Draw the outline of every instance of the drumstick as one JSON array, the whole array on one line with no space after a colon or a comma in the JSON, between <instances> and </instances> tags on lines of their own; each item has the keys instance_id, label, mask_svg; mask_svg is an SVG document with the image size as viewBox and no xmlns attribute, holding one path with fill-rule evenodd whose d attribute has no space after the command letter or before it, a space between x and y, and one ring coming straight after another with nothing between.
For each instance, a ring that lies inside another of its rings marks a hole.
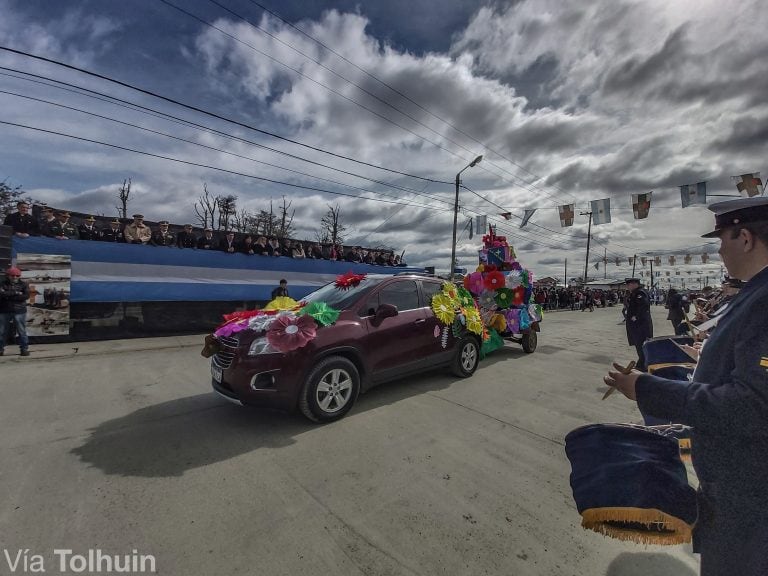
<instances>
[{"instance_id":1,"label":"drumstick","mask_svg":"<svg viewBox=\"0 0 768 576\"><path fill-rule=\"evenodd\" d=\"M636 361L631 361L626 367L622 367L614 362L613 367L619 372L626 375L630 374L636 365ZM604 400L612 394L616 390L616 386L611 386L604 394L601 400Z\"/></svg>"}]
</instances>

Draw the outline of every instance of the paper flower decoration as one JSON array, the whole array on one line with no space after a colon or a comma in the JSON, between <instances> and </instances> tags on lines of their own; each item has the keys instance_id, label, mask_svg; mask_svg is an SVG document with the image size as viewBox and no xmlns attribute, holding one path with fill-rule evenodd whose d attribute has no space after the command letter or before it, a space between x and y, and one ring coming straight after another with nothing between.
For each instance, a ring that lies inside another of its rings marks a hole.
<instances>
[{"instance_id":1,"label":"paper flower decoration","mask_svg":"<svg viewBox=\"0 0 768 576\"><path fill-rule=\"evenodd\" d=\"M466 322L467 330L471 332L476 334L481 335L483 331L483 324L479 312L475 309L471 309L466 311Z\"/></svg>"},{"instance_id":2,"label":"paper flower decoration","mask_svg":"<svg viewBox=\"0 0 768 576\"><path fill-rule=\"evenodd\" d=\"M265 311L273 311L290 310L295 309L298 303L292 298L283 296L279 296L267 304L264 308Z\"/></svg>"},{"instance_id":3,"label":"paper flower decoration","mask_svg":"<svg viewBox=\"0 0 768 576\"><path fill-rule=\"evenodd\" d=\"M440 293L435 295L432 299L431 307L435 315L440 322L449 326L454 321L455 315L455 303L451 298L444 294Z\"/></svg>"},{"instance_id":4,"label":"paper flower decoration","mask_svg":"<svg viewBox=\"0 0 768 576\"><path fill-rule=\"evenodd\" d=\"M511 333L518 333L520 330L520 309L508 309L505 314L507 325L507 331Z\"/></svg>"},{"instance_id":5,"label":"paper flower decoration","mask_svg":"<svg viewBox=\"0 0 768 576\"><path fill-rule=\"evenodd\" d=\"M266 333L268 343L281 352L288 352L304 346L316 336L316 326L315 321L310 315L297 316L277 316Z\"/></svg>"},{"instance_id":6,"label":"paper flower decoration","mask_svg":"<svg viewBox=\"0 0 768 576\"><path fill-rule=\"evenodd\" d=\"M486 264L484 267L484 268L483 272L487 272L485 273L496 271L498 270L498 267L496 265L492 264Z\"/></svg>"},{"instance_id":7,"label":"paper flower decoration","mask_svg":"<svg viewBox=\"0 0 768 576\"><path fill-rule=\"evenodd\" d=\"M522 270L522 266L519 264L520 263L516 261L512 263L512 269L515 270L521 271Z\"/></svg>"},{"instance_id":8,"label":"paper flower decoration","mask_svg":"<svg viewBox=\"0 0 768 576\"><path fill-rule=\"evenodd\" d=\"M530 317L526 308L522 308L520 311L520 329L523 330L530 328L531 320L530 322Z\"/></svg>"},{"instance_id":9,"label":"paper flower decoration","mask_svg":"<svg viewBox=\"0 0 768 576\"><path fill-rule=\"evenodd\" d=\"M449 282L443 282L442 287L442 292L446 295L453 300L457 300L458 296L457 287L453 283Z\"/></svg>"},{"instance_id":10,"label":"paper flower decoration","mask_svg":"<svg viewBox=\"0 0 768 576\"><path fill-rule=\"evenodd\" d=\"M504 287L505 283L505 279L503 274L495 269L493 272L484 272L484 285L487 290L495 290L499 288Z\"/></svg>"},{"instance_id":11,"label":"paper flower decoration","mask_svg":"<svg viewBox=\"0 0 768 576\"><path fill-rule=\"evenodd\" d=\"M513 291L508 288L501 288L497 290L494 297L495 301L499 308L508 308L513 305L513 298L514 294Z\"/></svg>"},{"instance_id":12,"label":"paper flower decoration","mask_svg":"<svg viewBox=\"0 0 768 576\"><path fill-rule=\"evenodd\" d=\"M530 317L532 321L541 321L541 309L539 305L533 304L528 305L528 312Z\"/></svg>"},{"instance_id":13,"label":"paper flower decoration","mask_svg":"<svg viewBox=\"0 0 768 576\"><path fill-rule=\"evenodd\" d=\"M474 300L471 293L463 287L459 287L457 290L457 298L461 307L474 307Z\"/></svg>"},{"instance_id":14,"label":"paper flower decoration","mask_svg":"<svg viewBox=\"0 0 768 576\"><path fill-rule=\"evenodd\" d=\"M482 358L494 351L504 347L504 341L498 333L494 330L490 328L487 340L485 339L481 347L480 353L480 357Z\"/></svg>"},{"instance_id":15,"label":"paper flower decoration","mask_svg":"<svg viewBox=\"0 0 768 576\"><path fill-rule=\"evenodd\" d=\"M506 329L506 319L504 315L498 313L493 315L490 322L489 322L487 327L499 332L504 332Z\"/></svg>"},{"instance_id":16,"label":"paper flower decoration","mask_svg":"<svg viewBox=\"0 0 768 576\"><path fill-rule=\"evenodd\" d=\"M333 308L322 302L311 302L300 310L297 314L311 316L316 322L322 326L327 326L333 324L338 318L340 311Z\"/></svg>"},{"instance_id":17,"label":"paper flower decoration","mask_svg":"<svg viewBox=\"0 0 768 576\"><path fill-rule=\"evenodd\" d=\"M233 321L244 320L264 313L259 310L247 310L245 311L238 311L228 314L224 314L223 317L226 322L231 322Z\"/></svg>"},{"instance_id":18,"label":"paper flower decoration","mask_svg":"<svg viewBox=\"0 0 768 576\"><path fill-rule=\"evenodd\" d=\"M276 315L270 314L261 314L253 317L248 320L248 328L255 331L260 333L262 331L267 329L276 317Z\"/></svg>"},{"instance_id":19,"label":"paper flower decoration","mask_svg":"<svg viewBox=\"0 0 768 576\"><path fill-rule=\"evenodd\" d=\"M248 327L247 320L237 320L239 321L225 323L215 330L214 335L218 337L228 337L234 334L244 330Z\"/></svg>"},{"instance_id":20,"label":"paper flower decoration","mask_svg":"<svg viewBox=\"0 0 768 576\"><path fill-rule=\"evenodd\" d=\"M481 272L474 272L464 277L463 283L465 288L471 293L475 295L479 294L483 291L484 287L483 280L483 276Z\"/></svg>"},{"instance_id":21,"label":"paper flower decoration","mask_svg":"<svg viewBox=\"0 0 768 576\"><path fill-rule=\"evenodd\" d=\"M514 289L513 304L516 306L521 306L524 302L524 298L526 290L523 286L519 286Z\"/></svg>"},{"instance_id":22,"label":"paper flower decoration","mask_svg":"<svg viewBox=\"0 0 768 576\"><path fill-rule=\"evenodd\" d=\"M532 286L534 282L534 275L532 271L528 270L527 271L528 281L529 285L531 285Z\"/></svg>"},{"instance_id":23,"label":"paper flower decoration","mask_svg":"<svg viewBox=\"0 0 768 576\"><path fill-rule=\"evenodd\" d=\"M336 278L335 285L338 289L347 290L360 284L361 281L365 279L366 274L356 274L350 271L345 274L340 275Z\"/></svg>"},{"instance_id":24,"label":"paper flower decoration","mask_svg":"<svg viewBox=\"0 0 768 576\"><path fill-rule=\"evenodd\" d=\"M527 287L530 285L529 278L529 273L526 269L521 272L521 285Z\"/></svg>"},{"instance_id":25,"label":"paper flower decoration","mask_svg":"<svg viewBox=\"0 0 768 576\"><path fill-rule=\"evenodd\" d=\"M490 290L486 290L479 295L478 302L481 307L493 310L497 307L496 302L494 298L494 292Z\"/></svg>"},{"instance_id":26,"label":"paper flower decoration","mask_svg":"<svg viewBox=\"0 0 768 576\"><path fill-rule=\"evenodd\" d=\"M460 337L464 329L464 325L467 320L461 315L457 315L452 324L451 327L453 335L457 338Z\"/></svg>"},{"instance_id":27,"label":"paper flower decoration","mask_svg":"<svg viewBox=\"0 0 768 576\"><path fill-rule=\"evenodd\" d=\"M512 270L506 277L505 283L506 287L510 289L514 289L521 285L521 274L519 270Z\"/></svg>"}]
</instances>

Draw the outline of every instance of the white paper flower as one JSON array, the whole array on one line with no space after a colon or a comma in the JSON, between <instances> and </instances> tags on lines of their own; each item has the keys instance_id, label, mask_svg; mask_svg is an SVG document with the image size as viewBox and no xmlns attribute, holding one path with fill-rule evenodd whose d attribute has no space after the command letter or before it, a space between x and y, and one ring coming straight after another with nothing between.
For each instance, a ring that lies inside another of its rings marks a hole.
<instances>
[{"instance_id":1,"label":"white paper flower","mask_svg":"<svg viewBox=\"0 0 768 576\"><path fill-rule=\"evenodd\" d=\"M520 270L513 270L509 272L506 278L505 284L507 288L514 289L521 285L522 279Z\"/></svg>"}]
</instances>

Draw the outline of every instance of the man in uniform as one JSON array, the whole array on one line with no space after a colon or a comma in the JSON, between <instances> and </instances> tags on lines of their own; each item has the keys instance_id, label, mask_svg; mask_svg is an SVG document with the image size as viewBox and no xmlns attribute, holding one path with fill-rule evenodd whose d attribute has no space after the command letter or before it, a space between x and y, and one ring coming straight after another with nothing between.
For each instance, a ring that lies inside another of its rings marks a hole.
<instances>
[{"instance_id":1,"label":"man in uniform","mask_svg":"<svg viewBox=\"0 0 768 576\"><path fill-rule=\"evenodd\" d=\"M17 203L17 212L7 215L4 220L4 225L12 226L14 235L23 238L39 234L39 229L37 221L29 214L29 205L25 202L21 201Z\"/></svg>"},{"instance_id":2,"label":"man in uniform","mask_svg":"<svg viewBox=\"0 0 768 576\"><path fill-rule=\"evenodd\" d=\"M50 233L50 226L58 222L55 217L53 209L48 207L42 208L42 217L39 225L40 232L43 236L52 237L54 236Z\"/></svg>"},{"instance_id":3,"label":"man in uniform","mask_svg":"<svg viewBox=\"0 0 768 576\"><path fill-rule=\"evenodd\" d=\"M215 241L213 237L213 232L211 228L205 228L202 236L198 239L197 244L197 249L207 250L211 250L215 249Z\"/></svg>"},{"instance_id":4,"label":"man in uniform","mask_svg":"<svg viewBox=\"0 0 768 576\"><path fill-rule=\"evenodd\" d=\"M153 246L172 247L176 245L175 239L168 229L170 225L168 221L163 220L158 223L159 229L152 234L151 243Z\"/></svg>"},{"instance_id":5,"label":"man in uniform","mask_svg":"<svg viewBox=\"0 0 768 576\"><path fill-rule=\"evenodd\" d=\"M629 345L634 345L638 354L637 369L643 371L647 370L643 349L643 343L648 339L653 337L653 327L650 309L650 298L646 291L642 289L640 280L636 278L630 278L625 281L629 290L627 299L626 330Z\"/></svg>"},{"instance_id":6,"label":"man in uniform","mask_svg":"<svg viewBox=\"0 0 768 576\"><path fill-rule=\"evenodd\" d=\"M721 316L717 328L704 343L692 382L672 381L634 371L628 374L610 371L604 380L608 385L617 387L626 397L637 401L642 412L665 420L692 426L692 460L699 482L698 502L699 512L694 532L694 551L701 553L701 576L731 575L755 576L768 574L768 527L763 518L768 497L768 328L768 197L752 197L713 204L709 207L715 214L715 230L703 237L719 237L721 258L731 277L745 281L744 286Z\"/></svg>"},{"instance_id":7,"label":"man in uniform","mask_svg":"<svg viewBox=\"0 0 768 576\"><path fill-rule=\"evenodd\" d=\"M124 231L120 227L120 220L117 218L113 218L110 223L110 227L102 230L101 237L101 241L116 243L125 243Z\"/></svg>"},{"instance_id":8,"label":"man in uniform","mask_svg":"<svg viewBox=\"0 0 768 576\"><path fill-rule=\"evenodd\" d=\"M133 214L133 222L125 227L124 234L126 242L132 244L146 244L151 240L152 234L151 229L143 223L144 217L140 214Z\"/></svg>"},{"instance_id":9,"label":"man in uniform","mask_svg":"<svg viewBox=\"0 0 768 576\"><path fill-rule=\"evenodd\" d=\"M29 356L28 345L28 339L26 329L26 308L29 297L29 290L27 284L21 280L21 271L14 266L5 271L6 278L0 283L0 356L4 355L4 349L7 336L10 332L11 322L15 322L21 356Z\"/></svg>"},{"instance_id":10,"label":"man in uniform","mask_svg":"<svg viewBox=\"0 0 768 576\"><path fill-rule=\"evenodd\" d=\"M57 220L49 225L49 234L56 238L61 240L74 239L79 239L79 233L76 227L69 221L70 217L70 213L66 211L62 211L57 214Z\"/></svg>"},{"instance_id":11,"label":"man in uniform","mask_svg":"<svg viewBox=\"0 0 768 576\"><path fill-rule=\"evenodd\" d=\"M101 235L99 229L95 225L95 216L90 215L85 218L83 223L78 226L78 232L81 240L100 240Z\"/></svg>"},{"instance_id":12,"label":"man in uniform","mask_svg":"<svg viewBox=\"0 0 768 576\"><path fill-rule=\"evenodd\" d=\"M193 226L190 224L184 224L184 230L178 233L177 238L177 246L180 248L195 248L196 246L197 239L193 232Z\"/></svg>"}]
</instances>

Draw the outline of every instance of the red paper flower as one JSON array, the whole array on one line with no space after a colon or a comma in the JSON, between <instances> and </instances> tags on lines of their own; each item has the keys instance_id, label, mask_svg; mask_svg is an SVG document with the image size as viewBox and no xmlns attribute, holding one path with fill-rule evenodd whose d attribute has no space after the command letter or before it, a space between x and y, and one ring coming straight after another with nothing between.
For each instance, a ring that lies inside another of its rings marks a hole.
<instances>
[{"instance_id":1,"label":"red paper flower","mask_svg":"<svg viewBox=\"0 0 768 576\"><path fill-rule=\"evenodd\" d=\"M350 271L348 273L338 276L335 282L335 286L339 289L343 290L347 290L358 285L362 280L366 278L367 274L356 274Z\"/></svg>"},{"instance_id":2,"label":"red paper flower","mask_svg":"<svg viewBox=\"0 0 768 576\"><path fill-rule=\"evenodd\" d=\"M514 289L513 305L518 306L522 305L523 303L525 293L525 289L523 286L519 286Z\"/></svg>"},{"instance_id":3,"label":"red paper flower","mask_svg":"<svg viewBox=\"0 0 768 576\"><path fill-rule=\"evenodd\" d=\"M247 310L245 311L238 311L228 314L224 314L223 317L226 323L234 321L247 319L264 313L260 310Z\"/></svg>"},{"instance_id":4,"label":"red paper flower","mask_svg":"<svg viewBox=\"0 0 768 576\"><path fill-rule=\"evenodd\" d=\"M316 325L314 320L310 315L296 317L289 315L283 315L276 318L272 323L266 333L267 339L270 345L282 352L288 352L304 346L316 336Z\"/></svg>"},{"instance_id":5,"label":"red paper flower","mask_svg":"<svg viewBox=\"0 0 768 576\"><path fill-rule=\"evenodd\" d=\"M483 272L492 272L497 270L498 269L496 265L492 264L486 264L485 263Z\"/></svg>"},{"instance_id":6,"label":"red paper flower","mask_svg":"<svg viewBox=\"0 0 768 576\"><path fill-rule=\"evenodd\" d=\"M484 273L483 279L485 288L492 291L505 286L505 280L504 276L501 272L497 271L493 271Z\"/></svg>"}]
</instances>

